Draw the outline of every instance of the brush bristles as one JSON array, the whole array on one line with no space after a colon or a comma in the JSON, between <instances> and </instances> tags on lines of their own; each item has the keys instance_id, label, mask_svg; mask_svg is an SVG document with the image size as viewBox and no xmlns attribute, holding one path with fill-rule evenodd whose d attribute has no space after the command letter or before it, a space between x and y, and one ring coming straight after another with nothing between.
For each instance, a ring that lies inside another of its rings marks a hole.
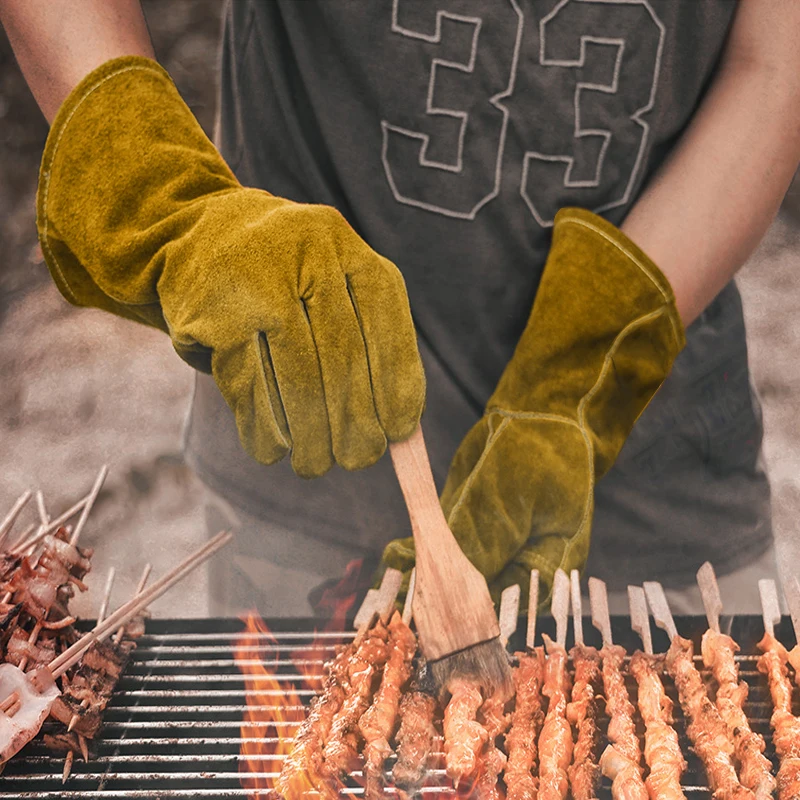
<instances>
[{"instance_id":1,"label":"brush bristles","mask_svg":"<svg viewBox=\"0 0 800 800\"><path fill-rule=\"evenodd\" d=\"M487 697L499 692L506 698L510 698L513 693L513 682L509 657L498 637L457 652L433 662L427 664L438 690L444 692L451 681L458 678L474 681L480 684Z\"/></svg>"}]
</instances>

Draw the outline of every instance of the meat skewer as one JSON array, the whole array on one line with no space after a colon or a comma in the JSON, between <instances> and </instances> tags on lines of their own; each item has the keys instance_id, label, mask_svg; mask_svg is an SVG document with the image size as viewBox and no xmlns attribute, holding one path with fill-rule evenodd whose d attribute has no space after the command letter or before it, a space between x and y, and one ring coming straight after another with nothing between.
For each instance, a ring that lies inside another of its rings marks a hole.
<instances>
[{"instance_id":1,"label":"meat skewer","mask_svg":"<svg viewBox=\"0 0 800 800\"><path fill-rule=\"evenodd\" d=\"M396 751L397 759L393 768L392 777L401 799L415 795L421 786L429 769L436 730L433 722L437 706L435 683L429 675L424 661L420 655L415 677L408 691L401 700L398 711L400 723L396 736ZM416 570L412 569L402 615L403 622L410 627L413 611L413 601L416 584Z\"/></svg>"},{"instance_id":2,"label":"meat skewer","mask_svg":"<svg viewBox=\"0 0 800 800\"><path fill-rule=\"evenodd\" d=\"M739 680L739 671L733 655L740 649L732 638L720 632L719 615L722 610L722 602L713 566L706 561L696 573L709 625L703 636L701 650L704 663L711 671L717 683L716 706L728 729L734 745L734 752L739 768L739 777L742 784L752 790L758 800L770 800L776 788L776 779L771 775L772 764L764 755L765 745L764 738L752 730L743 709L749 691L746 683Z\"/></svg>"},{"instance_id":3,"label":"meat skewer","mask_svg":"<svg viewBox=\"0 0 800 800\"><path fill-rule=\"evenodd\" d=\"M666 659L666 667L678 690L679 699L688 723L687 732L696 752L703 762L709 783L716 800L755 800L754 793L740 783L734 765L734 744L727 726L716 707L710 700L701 676L694 664L692 643L678 635L663 589L658 582L645 582L644 588L657 625L667 631L671 643Z\"/></svg>"},{"instance_id":4,"label":"meat skewer","mask_svg":"<svg viewBox=\"0 0 800 800\"><path fill-rule=\"evenodd\" d=\"M575 740L572 762L568 770L571 792L573 800L592 800L596 797L601 773L597 753L600 737L598 721L600 708L601 658L596 648L584 645L582 622L582 602L578 570L572 570L570 576L573 625L575 644L570 652L574 669L574 679L571 702L567 705L567 718L575 729Z\"/></svg>"},{"instance_id":5,"label":"meat skewer","mask_svg":"<svg viewBox=\"0 0 800 800\"><path fill-rule=\"evenodd\" d=\"M7 761L37 734L60 692L56 684L58 678L80 660L93 642L101 641L115 631L231 540L232 533L223 532L214 537L140 595L127 602L47 665L26 674L10 663L0 664L0 695L5 698L0 704L0 743L0 762Z\"/></svg>"},{"instance_id":6,"label":"meat skewer","mask_svg":"<svg viewBox=\"0 0 800 800\"><path fill-rule=\"evenodd\" d=\"M545 664L545 676L542 692L549 699L548 706L539 740L539 800L565 800L569 790L569 780L567 770L571 763L573 747L572 732L566 717L568 697L570 690L570 680L567 670L567 654L565 648L569 609L569 580L562 569L555 572L551 608L551 612L556 621L556 642L543 633L548 658Z\"/></svg>"},{"instance_id":7,"label":"meat skewer","mask_svg":"<svg viewBox=\"0 0 800 800\"><path fill-rule=\"evenodd\" d=\"M532 570L530 584L526 651L515 654L519 663L513 671L516 701L511 720L511 727L505 739L505 743L508 756L504 776L507 792L507 800L536 800L538 793L538 779L534 774L538 759L537 742L544 720L544 712L542 706L542 684L545 666L544 651L542 647L535 648L536 621L538 601L539 575L538 570Z\"/></svg>"},{"instance_id":8,"label":"meat skewer","mask_svg":"<svg viewBox=\"0 0 800 800\"><path fill-rule=\"evenodd\" d=\"M645 785L652 800L687 800L680 783L687 766L681 751L672 713L673 703L666 694L660 676L663 666L663 657L655 658L653 651L649 617L644 589L629 585L628 590L632 628L641 636L644 652L638 651L631 656L630 669L638 685L638 707L645 726L645 759L650 769Z\"/></svg>"},{"instance_id":9,"label":"meat skewer","mask_svg":"<svg viewBox=\"0 0 800 800\"><path fill-rule=\"evenodd\" d=\"M486 731L487 737L485 748L479 759L478 772L473 793L482 800L502 800L503 796L498 785L498 780L507 763L507 757L498 744L498 740L508 729L511 716L505 713L506 697L504 693L496 691L486 696L478 713L478 719ZM517 629L521 590L519 585L512 585L503 590L500 601L499 616L500 641L505 648Z\"/></svg>"},{"instance_id":10,"label":"meat skewer","mask_svg":"<svg viewBox=\"0 0 800 800\"><path fill-rule=\"evenodd\" d=\"M71 568L67 564L80 563L81 554L77 549L77 543L98 495L108 473L108 465L103 465L97 477L74 530L69 540L69 550L58 547L56 538L51 544L54 549L53 558L49 558L50 550L46 550L48 558L42 566L46 576L47 580L51 581L57 594L58 587L76 578ZM42 617L38 619L28 638L28 643L32 645L36 642L51 608L47 607ZM46 528L49 522L48 516L40 493L38 503L41 520L41 527ZM24 672L28 662L28 658L24 656L19 665L20 670Z\"/></svg>"},{"instance_id":11,"label":"meat skewer","mask_svg":"<svg viewBox=\"0 0 800 800\"><path fill-rule=\"evenodd\" d=\"M368 800L379 800L383 797L384 781L384 763L394 753L389 742L395 730L402 690L410 678L413 660L417 647L416 637L408 626L403 621L399 612L395 611L388 624L389 644L389 656L383 671L380 686L370 706L359 719L358 727L365 743L363 747L365 787L364 797Z\"/></svg>"},{"instance_id":12,"label":"meat skewer","mask_svg":"<svg viewBox=\"0 0 800 800\"><path fill-rule=\"evenodd\" d=\"M625 649L613 643L607 597L606 584L595 578L589 578L590 603L593 624L601 632L603 644L600 654L602 661L602 673L607 713L609 717L608 736L609 742L600 759L600 767L604 775L612 780L611 792L614 800L647 800L648 794L642 775L641 752L633 718L635 710L629 698L623 671Z\"/></svg>"},{"instance_id":13,"label":"meat skewer","mask_svg":"<svg viewBox=\"0 0 800 800\"><path fill-rule=\"evenodd\" d=\"M774 635L774 624L780 620L780 608L774 580L763 580L758 581L762 605L765 633L757 647L763 652L757 663L758 669L767 676L773 707L770 723L773 731L773 741L780 763L777 775L778 800L796 800L800 795L800 719L792 713L792 689L788 674L788 653Z\"/></svg>"},{"instance_id":14,"label":"meat skewer","mask_svg":"<svg viewBox=\"0 0 800 800\"><path fill-rule=\"evenodd\" d=\"M391 573L396 571L388 569L381 586L384 592L381 599L381 590L369 590L356 615L357 633L352 642L340 650L328 667L328 676L320 695L313 700L308 714L295 735L290 753L284 761L282 769L275 785L275 792L279 797L288 798L303 796L304 792L314 790L324 798L338 798L337 773L330 764L326 765L324 759L326 746L339 749L342 758L354 760L357 756L354 730L342 730L346 726L341 717L346 697L351 688L349 670L353 667L365 641L379 619L378 606L383 604L387 613L394 604L396 589L391 597L384 587L399 584ZM352 715L348 723L352 727ZM336 741L331 743L332 734Z\"/></svg>"}]
</instances>

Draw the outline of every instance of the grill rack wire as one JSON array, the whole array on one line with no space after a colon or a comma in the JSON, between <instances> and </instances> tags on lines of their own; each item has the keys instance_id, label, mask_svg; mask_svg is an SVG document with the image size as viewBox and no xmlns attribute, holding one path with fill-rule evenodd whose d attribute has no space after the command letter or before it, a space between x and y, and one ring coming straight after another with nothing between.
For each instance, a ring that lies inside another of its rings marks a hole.
<instances>
[{"instance_id":1,"label":"grill rack wire","mask_svg":"<svg viewBox=\"0 0 800 800\"><path fill-rule=\"evenodd\" d=\"M63 759L48 752L41 741L34 741L7 765L0 779L0 795L6 800L29 798L159 798L239 798L255 796L241 786L239 775L242 719L246 709L245 680L234 659L233 644L244 635L255 661L277 658L275 676L293 684L304 705L309 702L315 691L306 687L291 660L291 653L309 648L323 622L305 619L267 620L267 624L276 642L261 634L244 634L239 619L209 619L205 620L150 620L111 702L88 764L76 757L68 783L62 784ZM771 708L766 680L756 669L756 643L764 632L760 616L741 616L722 619L722 629L737 641L742 649L737 657L742 677L751 689L745 710L753 728L766 738L768 756L776 763L769 725ZM705 800L711 796L700 763L690 750L672 681L665 677L665 685L676 706L676 726L688 767L682 782L689 800ZM349 631L319 634L324 658L307 664L321 678L323 662L333 655L335 646L353 637ZM612 617L613 640L631 653L640 646L627 617ZM696 654L706 625L705 617L675 617L678 632L694 641ZM795 641L789 619L783 618L775 634L789 648ZM260 774L270 780L280 772L280 757L266 757ZM601 646L599 635L585 618L584 629L586 643ZM663 652L669 644L665 633L654 629L654 651ZM537 631L556 634L552 617L540 618ZM359 797L363 793L354 779L342 795ZM432 788L423 790L422 796L434 799L448 789ZM610 784L604 777L599 800L610 800ZM521 629L510 642L510 651L523 647ZM274 696L269 689L256 689L265 700ZM800 713L800 689L794 696L796 713ZM290 734L299 723L286 723ZM397 797L392 789L387 789L386 797ZM635 683L629 682L629 690L635 693Z\"/></svg>"}]
</instances>

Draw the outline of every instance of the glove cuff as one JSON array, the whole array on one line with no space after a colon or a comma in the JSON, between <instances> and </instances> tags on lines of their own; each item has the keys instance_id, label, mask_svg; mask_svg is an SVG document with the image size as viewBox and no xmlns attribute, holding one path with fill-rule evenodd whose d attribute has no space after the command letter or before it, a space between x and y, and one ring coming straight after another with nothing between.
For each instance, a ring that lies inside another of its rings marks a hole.
<instances>
[{"instance_id":1,"label":"glove cuff","mask_svg":"<svg viewBox=\"0 0 800 800\"><path fill-rule=\"evenodd\" d=\"M75 305L99 307L130 319L167 329L160 307L156 286L159 272L159 251L168 240L180 234L180 207L199 195L238 187L238 182L200 127L165 70L153 60L137 56L128 56L108 61L87 75L73 90L58 111L47 140L41 164L37 206L37 225L44 258L56 284L66 299Z\"/></svg>"}]
</instances>

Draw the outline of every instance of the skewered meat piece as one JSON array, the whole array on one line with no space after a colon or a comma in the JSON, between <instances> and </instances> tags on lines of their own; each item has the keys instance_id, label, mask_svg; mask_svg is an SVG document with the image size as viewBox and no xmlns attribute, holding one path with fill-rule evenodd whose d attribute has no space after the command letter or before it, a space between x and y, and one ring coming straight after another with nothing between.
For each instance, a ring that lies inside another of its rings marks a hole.
<instances>
[{"instance_id":1,"label":"skewered meat piece","mask_svg":"<svg viewBox=\"0 0 800 800\"><path fill-rule=\"evenodd\" d=\"M421 786L428 771L433 743L436 732L434 725L434 716L437 704L435 697L426 691L415 689L403 697L399 706L400 725L397 735L397 760L393 769L393 779L397 787L408 796L413 796Z\"/></svg>"},{"instance_id":2,"label":"skewered meat piece","mask_svg":"<svg viewBox=\"0 0 800 800\"><path fill-rule=\"evenodd\" d=\"M37 570L50 575L52 581L58 585L65 585L69 583L74 583L85 590L82 580L91 568L91 557L94 551L89 548L84 549L70 543L68 534L65 528L59 528L56 533L45 536L43 540L43 550L39 558Z\"/></svg>"},{"instance_id":3,"label":"skewered meat piece","mask_svg":"<svg viewBox=\"0 0 800 800\"><path fill-rule=\"evenodd\" d=\"M567 661L567 654L564 647L552 641L547 635L543 634L548 656L545 666L545 679L542 693L549 698L548 708L539 741L540 768L539 773L539 800L565 800L569 789L569 783L567 771L572 759L573 743L570 725L566 718L567 698L570 687L570 682L566 667Z\"/></svg>"},{"instance_id":4,"label":"skewered meat piece","mask_svg":"<svg viewBox=\"0 0 800 800\"><path fill-rule=\"evenodd\" d=\"M626 651L618 645L605 645L601 651L603 683L606 700L606 708L609 719L607 735L610 743L601 756L600 765L603 774L612 780L612 797L616 800L647 800L647 790L642 777L641 753L633 719L634 708L629 698L622 670Z\"/></svg>"},{"instance_id":5,"label":"skewered meat piece","mask_svg":"<svg viewBox=\"0 0 800 800\"><path fill-rule=\"evenodd\" d=\"M365 743L363 751L364 758L365 796L368 800L379 800L383 797L384 779L384 762L393 753L389 741L395 728L402 689L410 677L413 659L417 648L416 636L403 621L399 613L395 611L389 623L389 656L384 669L380 686L371 704L359 721L358 726Z\"/></svg>"},{"instance_id":6,"label":"skewered meat piece","mask_svg":"<svg viewBox=\"0 0 800 800\"><path fill-rule=\"evenodd\" d=\"M56 733L46 733L43 737L43 742L48 749L53 752L65 754L71 752L75 755L83 757L86 762L89 758L89 750L86 738L81 736L74 732L69 732L63 731Z\"/></svg>"},{"instance_id":7,"label":"skewered meat piece","mask_svg":"<svg viewBox=\"0 0 800 800\"><path fill-rule=\"evenodd\" d=\"M134 644L124 640L118 644L107 641L95 642L87 649L68 686L52 705L51 716L68 726L75 715L78 719L73 728L76 732L88 738L94 738L101 725L103 713L130 657ZM88 699L88 705L82 705Z\"/></svg>"},{"instance_id":8,"label":"skewered meat piece","mask_svg":"<svg viewBox=\"0 0 800 800\"><path fill-rule=\"evenodd\" d=\"M672 641L666 659L666 666L677 687L680 702L686 716L690 721L687 732L696 752L703 762L715 800L754 800L754 793L740 783L733 764L734 747L726 725L715 706L709 698L701 677L693 662L693 647L691 641L675 636Z\"/></svg>"},{"instance_id":9,"label":"skewered meat piece","mask_svg":"<svg viewBox=\"0 0 800 800\"><path fill-rule=\"evenodd\" d=\"M324 748L321 772L324 777L332 779L341 778L358 764L357 738L358 722L369 706L373 696L375 680L388 657L388 630L379 620L367 633L348 661L344 678L345 698L332 723L330 733Z\"/></svg>"},{"instance_id":10,"label":"skewered meat piece","mask_svg":"<svg viewBox=\"0 0 800 800\"><path fill-rule=\"evenodd\" d=\"M795 682L800 686L800 644L797 644L788 652L787 656L789 664L791 665L795 672Z\"/></svg>"},{"instance_id":11,"label":"skewered meat piece","mask_svg":"<svg viewBox=\"0 0 800 800\"><path fill-rule=\"evenodd\" d=\"M638 686L638 707L645 726L645 759L651 771L645 781L651 800L687 800L681 785L681 777L687 766L681 751L677 734L673 726L673 703L666 694L659 675L664 660L638 651L632 655L629 666Z\"/></svg>"},{"instance_id":12,"label":"skewered meat piece","mask_svg":"<svg viewBox=\"0 0 800 800\"><path fill-rule=\"evenodd\" d=\"M533 774L537 760L537 741L544 719L541 690L545 666L544 651L540 646L531 653L517 653L518 665L513 671L516 699L515 707L511 720L511 728L505 739L505 743L508 757L504 778L507 789L507 800L536 800L538 792L538 780Z\"/></svg>"},{"instance_id":13,"label":"skewered meat piece","mask_svg":"<svg viewBox=\"0 0 800 800\"><path fill-rule=\"evenodd\" d=\"M345 694L342 684L346 678L347 665L355 651L357 643L353 642L340 650L328 667L328 676L321 695L313 699L308 714L295 735L290 753L284 761L282 770L275 787L277 796L285 798L303 797L303 793L314 787L323 798L338 798L338 791L326 782L321 773L323 761L323 748L331 729L334 717L341 707Z\"/></svg>"},{"instance_id":14,"label":"skewered meat piece","mask_svg":"<svg viewBox=\"0 0 800 800\"><path fill-rule=\"evenodd\" d=\"M568 769L572 797L576 800L593 800L596 796L600 775L600 769L597 759L597 751L600 735L598 724L601 671L600 656L595 648L577 644L571 651L575 674L571 700L566 711L567 718L576 730L576 734L572 763Z\"/></svg>"},{"instance_id":15,"label":"skewered meat piece","mask_svg":"<svg viewBox=\"0 0 800 800\"><path fill-rule=\"evenodd\" d=\"M764 756L765 744L764 739L752 730L743 709L748 693L748 685L739 679L738 669L733 655L740 649L731 637L710 629L703 635L701 651L704 663L711 670L718 685L716 696L716 705L720 715L727 725L734 744L734 752L739 764L739 775L742 784L753 791L758 800L769 800L775 791L776 782L771 773L772 763Z\"/></svg>"},{"instance_id":16,"label":"skewered meat piece","mask_svg":"<svg viewBox=\"0 0 800 800\"><path fill-rule=\"evenodd\" d=\"M800 796L800 719L792 714L792 691L787 668L788 655L783 645L767 632L757 646L763 652L757 663L759 671L767 675L773 706L771 721L774 745L780 760L780 766L777 774L778 800L797 800Z\"/></svg>"},{"instance_id":17,"label":"skewered meat piece","mask_svg":"<svg viewBox=\"0 0 800 800\"><path fill-rule=\"evenodd\" d=\"M5 581L9 579L14 571L18 568L21 562L21 556L6 552L2 552L0 555L0 581Z\"/></svg>"},{"instance_id":18,"label":"skewered meat piece","mask_svg":"<svg viewBox=\"0 0 800 800\"><path fill-rule=\"evenodd\" d=\"M29 668L37 666L45 666L52 661L56 653L56 642L52 637L40 638L34 643L29 642L29 633L20 627L15 627L6 645L5 661L18 667L24 659Z\"/></svg>"},{"instance_id":19,"label":"skewered meat piece","mask_svg":"<svg viewBox=\"0 0 800 800\"><path fill-rule=\"evenodd\" d=\"M477 720L477 713L483 702L478 682L462 678L454 678L447 687L451 696L444 713L444 745L446 772L457 788L463 779L470 779L475 775L478 765L479 755L488 738L488 732Z\"/></svg>"},{"instance_id":20,"label":"skewered meat piece","mask_svg":"<svg viewBox=\"0 0 800 800\"><path fill-rule=\"evenodd\" d=\"M22 605L24 611L37 620L45 619L50 609L56 601L58 585L51 582L47 576L36 571L32 566L29 560L26 556L9 579L0 587L2 594L11 593L13 603Z\"/></svg>"},{"instance_id":21,"label":"skewered meat piece","mask_svg":"<svg viewBox=\"0 0 800 800\"><path fill-rule=\"evenodd\" d=\"M479 800L503 800L503 795L498 786L498 780L507 762L506 756L498 746L497 740L508 728L510 721L510 716L505 713L505 698L499 693L487 698L479 710L479 716L488 736L486 748L482 756L474 793Z\"/></svg>"}]
</instances>

